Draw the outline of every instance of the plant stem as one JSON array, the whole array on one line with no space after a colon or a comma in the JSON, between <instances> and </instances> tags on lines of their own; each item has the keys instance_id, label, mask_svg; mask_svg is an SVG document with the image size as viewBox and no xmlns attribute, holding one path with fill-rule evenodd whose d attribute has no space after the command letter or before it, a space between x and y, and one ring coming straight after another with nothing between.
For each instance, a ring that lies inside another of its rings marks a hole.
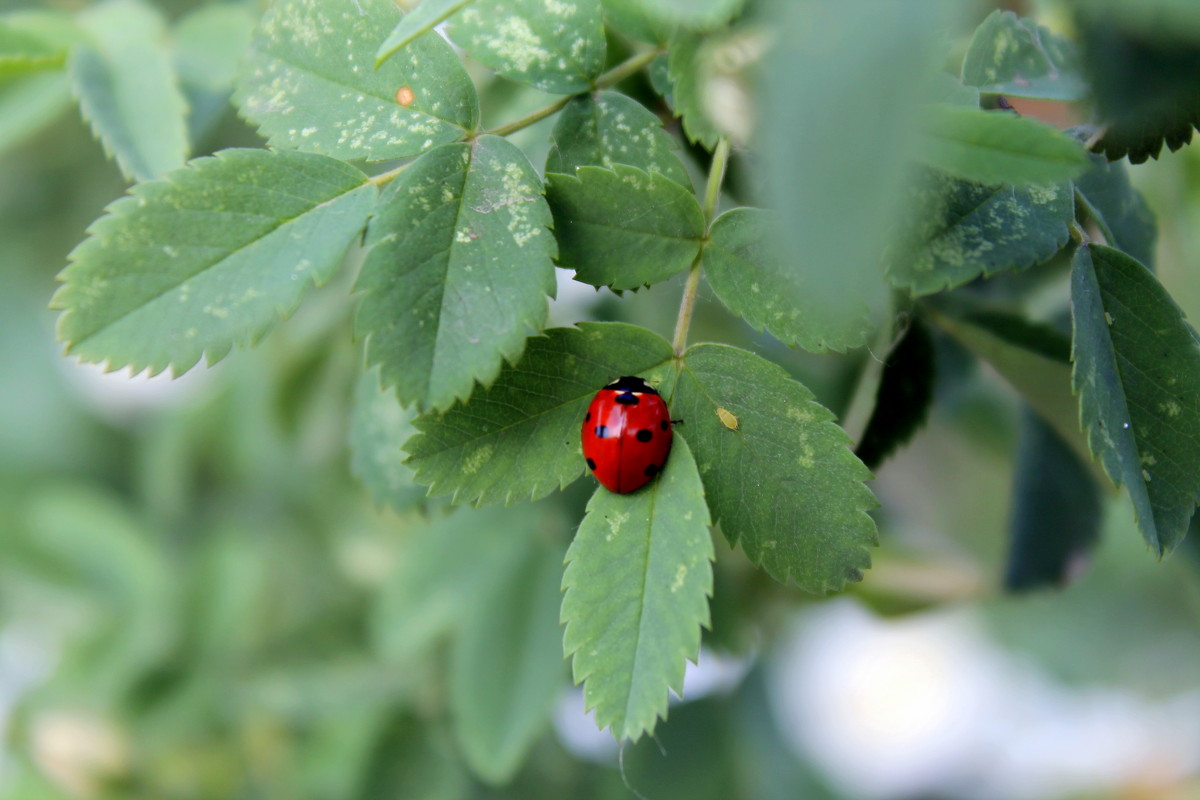
<instances>
[{"instance_id":1,"label":"plant stem","mask_svg":"<svg viewBox=\"0 0 1200 800\"><path fill-rule=\"evenodd\" d=\"M676 356L681 356L687 342L687 337L694 308L700 278L703 250L702 246L690 268L681 303L673 340L673 348ZM709 172L704 195L703 210L706 234L715 216L721 187L728 162L730 147L728 139L721 137L714 152Z\"/></svg>"},{"instance_id":2,"label":"plant stem","mask_svg":"<svg viewBox=\"0 0 1200 800\"><path fill-rule=\"evenodd\" d=\"M593 84L594 89L603 89L617 84L641 70L663 51L655 49L636 54L599 76ZM558 112L574 98L573 94L561 98L516 120L485 132L492 135L506 136L536 123Z\"/></svg>"},{"instance_id":3,"label":"plant stem","mask_svg":"<svg viewBox=\"0 0 1200 800\"><path fill-rule=\"evenodd\" d=\"M890 294L884 308L883 318L874 340L868 349L866 361L859 375L851 400L841 421L841 425L856 444L860 442L869 422L875 407L875 403L887 357L894 343L895 333L895 321L894 296Z\"/></svg>"}]
</instances>

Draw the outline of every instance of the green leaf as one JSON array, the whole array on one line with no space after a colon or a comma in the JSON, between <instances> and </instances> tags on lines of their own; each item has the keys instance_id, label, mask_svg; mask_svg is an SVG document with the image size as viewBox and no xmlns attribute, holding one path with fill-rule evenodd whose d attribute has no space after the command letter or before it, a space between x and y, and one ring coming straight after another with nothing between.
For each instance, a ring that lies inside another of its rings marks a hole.
<instances>
[{"instance_id":1,"label":"green leaf","mask_svg":"<svg viewBox=\"0 0 1200 800\"><path fill-rule=\"evenodd\" d=\"M369 620L372 643L383 659L397 665L410 665L425 654L435 642L458 628L476 601L476 593L513 549L513 538L526 535L531 526L530 506L516 510L485 509L458 509L409 533L400 550L397 567L382 587Z\"/></svg>"},{"instance_id":2,"label":"green leaf","mask_svg":"<svg viewBox=\"0 0 1200 800\"><path fill-rule=\"evenodd\" d=\"M932 170L914 178L906 220L892 248L885 254L884 267L891 282L917 295L934 293L1003 271L1024 269L1051 257L1069 241L1069 224L1075 219L1072 186L1066 183L1017 187L1009 185L983 185L957 179Z\"/></svg>"},{"instance_id":3,"label":"green leaf","mask_svg":"<svg viewBox=\"0 0 1200 800\"><path fill-rule=\"evenodd\" d=\"M1088 167L1089 161L1081 145L1071 137L1041 122L1005 111L986 111L958 106L932 105L924 109L924 145L919 153L925 163L964 180L988 184L1048 184L1076 178Z\"/></svg>"},{"instance_id":4,"label":"green leaf","mask_svg":"<svg viewBox=\"0 0 1200 800\"><path fill-rule=\"evenodd\" d=\"M458 757L452 742L439 725L418 719L406 710L390 722L372 749L369 760L359 777L360 792L354 796L363 800L382 798L389 800L465 800L472 789L469 778Z\"/></svg>"},{"instance_id":5,"label":"green leaf","mask_svg":"<svg viewBox=\"0 0 1200 800\"><path fill-rule=\"evenodd\" d=\"M674 140L663 128L660 119L635 100L619 92L607 90L575 97L560 113L552 134L552 146L547 158L545 172L574 175L577 168L583 166L597 166L611 169L617 164L632 166L648 172L657 172L687 187L691 186L690 178L677 154Z\"/></svg>"},{"instance_id":6,"label":"green leaf","mask_svg":"<svg viewBox=\"0 0 1200 800\"><path fill-rule=\"evenodd\" d=\"M660 20L666 24L676 24L696 30L711 30L726 23L740 12L746 0L633 0L636 4L641 6L647 15Z\"/></svg>"},{"instance_id":7,"label":"green leaf","mask_svg":"<svg viewBox=\"0 0 1200 800\"><path fill-rule=\"evenodd\" d=\"M1046 325L1034 323L1017 316L1001 312L968 313L959 317L949 317L935 312L932 316L939 326L977 356L991 365L1056 432L1085 458L1090 456L1079 432L1078 405L1071 393L1070 342L1067 336Z\"/></svg>"},{"instance_id":8,"label":"green leaf","mask_svg":"<svg viewBox=\"0 0 1200 800\"><path fill-rule=\"evenodd\" d=\"M424 488L414 483L411 469L404 464L403 444L415 431L411 424L416 412L404 410L392 391L381 388L378 369L365 370L358 382L350 424L349 442L351 470L367 488L376 504L404 510L420 503L426 494Z\"/></svg>"},{"instance_id":9,"label":"green leaf","mask_svg":"<svg viewBox=\"0 0 1200 800\"><path fill-rule=\"evenodd\" d=\"M468 765L481 777L494 785L508 782L522 764L534 742L546 729L551 713L566 684L558 617L563 551L533 527L523 531L510 531L522 545L513 559L491 569L491 579L471 589L472 605L456 638L450 661L449 690L457 737Z\"/></svg>"},{"instance_id":10,"label":"green leaf","mask_svg":"<svg viewBox=\"0 0 1200 800\"><path fill-rule=\"evenodd\" d=\"M703 256L706 275L715 294L731 310L759 330L765 329L785 344L819 352L825 349L829 330L840 323L838 310L825 304L813 285L820 280L817 270L802 267L806 254L788 257L779 245L779 218L775 213L753 208L737 208L724 213L715 221Z\"/></svg>"},{"instance_id":11,"label":"green leaf","mask_svg":"<svg viewBox=\"0 0 1200 800\"><path fill-rule=\"evenodd\" d=\"M870 469L875 469L894 451L909 440L925 423L933 402L936 374L936 353L933 340L924 323L914 318L900 339L887 355L876 397L874 409L855 451L856 456Z\"/></svg>"},{"instance_id":12,"label":"green leaf","mask_svg":"<svg viewBox=\"0 0 1200 800\"><path fill-rule=\"evenodd\" d=\"M1065 584L1074 574L1098 540L1103 514L1101 490L1088 466L1061 436L1028 407L1023 413L1013 488L1013 508L1010 526L1010 541L1004 580L1006 591L1021 591Z\"/></svg>"},{"instance_id":13,"label":"green leaf","mask_svg":"<svg viewBox=\"0 0 1200 800\"><path fill-rule=\"evenodd\" d=\"M478 0L451 17L446 26L448 36L477 60L508 78L552 93L571 94L586 91L604 68L606 48L600 0Z\"/></svg>"},{"instance_id":14,"label":"green leaf","mask_svg":"<svg viewBox=\"0 0 1200 800\"><path fill-rule=\"evenodd\" d=\"M131 365L134 373L147 368L154 374L171 365L176 375L192 367L205 353L210 364L225 356L234 344L249 344L260 338L273 324L289 315L312 284L321 284L333 274L347 247L361 231L376 197L375 188L352 166L317 155L233 148L195 161L159 180L136 185L89 228L89 237L72 252L51 307L66 311L59 319L59 336L83 361L106 362L109 370Z\"/></svg>"},{"instance_id":15,"label":"green leaf","mask_svg":"<svg viewBox=\"0 0 1200 800\"><path fill-rule=\"evenodd\" d=\"M700 249L704 230L704 218L694 193L674 181L633 167L617 164L611 169L581 166L575 176L548 174L547 199L553 214L559 266L575 269L575 280L616 289L633 289L659 282L691 266Z\"/></svg>"},{"instance_id":16,"label":"green leaf","mask_svg":"<svg viewBox=\"0 0 1200 800\"><path fill-rule=\"evenodd\" d=\"M708 58L703 48L704 38L694 33L677 33L671 40L668 52L667 72L672 86L671 101L674 112L681 119L684 132L688 140L712 151L722 133L714 123L706 108L705 90L709 68Z\"/></svg>"},{"instance_id":17,"label":"green leaf","mask_svg":"<svg viewBox=\"0 0 1200 800\"><path fill-rule=\"evenodd\" d=\"M474 85L451 47L437 33L428 33L409 44L405 55L374 68L376 45L397 22L400 12L390 0L363 0L334 4L296 0L278 0L263 19L243 65L235 100L245 117L258 126L271 145L312 151L339 158L376 161L415 155L437 145L462 139L475 130L479 109Z\"/></svg>"},{"instance_id":18,"label":"green leaf","mask_svg":"<svg viewBox=\"0 0 1200 800\"><path fill-rule=\"evenodd\" d=\"M166 44L165 25L160 11L141 0L113 0L92 6L80 14L79 20L87 35L87 43L76 48L70 60L70 76L84 116L107 153L114 157L124 176L137 180L152 179L182 165L189 151L184 120L186 110Z\"/></svg>"},{"instance_id":19,"label":"green leaf","mask_svg":"<svg viewBox=\"0 0 1200 800\"><path fill-rule=\"evenodd\" d=\"M992 12L976 30L963 61L962 80L986 93L1023 97L1067 101L1081 100L1088 94L1088 87L1079 73L1079 54L1071 42L1041 26L1033 19L1019 18L1013 12L997 10Z\"/></svg>"},{"instance_id":20,"label":"green leaf","mask_svg":"<svg viewBox=\"0 0 1200 800\"><path fill-rule=\"evenodd\" d=\"M1080 14L1077 21L1084 52L1087 77L1094 90L1096 111L1105 128L1097 147L1112 161L1127 156L1132 163L1142 163L1149 157L1158 158L1164 143L1173 152L1191 141L1194 128L1200 125L1200 89L1195 78L1200 72L1200 35L1189 41L1182 29L1169 29L1147 36L1138 25L1123 25L1111 15Z\"/></svg>"},{"instance_id":21,"label":"green leaf","mask_svg":"<svg viewBox=\"0 0 1200 800\"><path fill-rule=\"evenodd\" d=\"M1093 167L1078 179L1075 185L1077 196L1083 203L1089 215L1102 231L1109 245L1125 252L1149 268L1154 269L1157 228L1153 214L1140 192L1131 185L1127 171L1123 164L1107 161L1104 157L1092 155Z\"/></svg>"},{"instance_id":22,"label":"green leaf","mask_svg":"<svg viewBox=\"0 0 1200 800\"><path fill-rule=\"evenodd\" d=\"M401 19L379 47L375 55L375 63L376 69L385 60L423 35L429 32L453 14L471 4L475 0L421 0L410 12Z\"/></svg>"},{"instance_id":23,"label":"green leaf","mask_svg":"<svg viewBox=\"0 0 1200 800\"><path fill-rule=\"evenodd\" d=\"M810 279L810 304L824 309L822 346L839 351L862 345L888 293L879 265L888 234L898 218L917 134L921 104L935 87L945 46L936 33L944 27L946 2L872 2L865 6L833 0L815 0L804 3L773 2L774 18L767 19L779 44L763 67L764 89L759 126L764 145L761 175L769 205L783 216L782 251L803 255L800 267ZM879 144L886 130L887 146Z\"/></svg>"},{"instance_id":24,"label":"green leaf","mask_svg":"<svg viewBox=\"0 0 1200 800\"><path fill-rule=\"evenodd\" d=\"M239 61L249 45L256 20L248 7L243 5L221 4L200 7L179 20L173 32L176 70L189 108L188 127L191 141L201 141L227 111Z\"/></svg>"},{"instance_id":25,"label":"green leaf","mask_svg":"<svg viewBox=\"0 0 1200 800\"><path fill-rule=\"evenodd\" d=\"M1093 244L1077 250L1071 279L1074 332L1074 387L1079 396L1081 421L1093 453L1100 459L1112 480L1127 489L1133 502L1137 523L1148 544L1160 555L1173 549L1185 535L1200 494L1200 350L1194 333L1167 292L1144 266L1117 250Z\"/></svg>"},{"instance_id":26,"label":"green leaf","mask_svg":"<svg viewBox=\"0 0 1200 800\"><path fill-rule=\"evenodd\" d=\"M5 19L0 16L0 77L59 68L65 63L66 49L33 33L9 25Z\"/></svg>"},{"instance_id":27,"label":"green leaf","mask_svg":"<svg viewBox=\"0 0 1200 800\"><path fill-rule=\"evenodd\" d=\"M0 80L0 154L26 140L59 117L73 103L67 76L57 73L45 73Z\"/></svg>"},{"instance_id":28,"label":"green leaf","mask_svg":"<svg viewBox=\"0 0 1200 800\"><path fill-rule=\"evenodd\" d=\"M585 470L579 434L586 408L597 391L617 375L643 375L663 367L673 356L669 342L637 326L614 323L580 323L579 328L551 328L545 336L529 339L523 359L514 365L505 367L490 388L475 392L468 403L456 405L444 414L419 417L414 424L422 432L405 443L418 482L430 486L430 495L454 494L454 502L482 504L541 497L575 480Z\"/></svg>"},{"instance_id":29,"label":"green leaf","mask_svg":"<svg viewBox=\"0 0 1200 800\"><path fill-rule=\"evenodd\" d=\"M594 710L598 728L610 727L617 740L635 740L652 731L658 718L666 718L669 690L682 694L686 661L697 659L701 635L700 626L709 624L708 599L713 587L712 562L714 555L703 485L685 438L677 433L662 476L635 493L619 495L599 487L587 506L587 513L569 550L563 584L564 653L573 657L574 682L584 684L585 707Z\"/></svg>"},{"instance_id":30,"label":"green leaf","mask_svg":"<svg viewBox=\"0 0 1200 800\"><path fill-rule=\"evenodd\" d=\"M609 27L633 39L654 44L666 44L673 31L674 27L651 12L641 0L602 0L603 13L605 22Z\"/></svg>"},{"instance_id":31,"label":"green leaf","mask_svg":"<svg viewBox=\"0 0 1200 800\"><path fill-rule=\"evenodd\" d=\"M670 402L672 415L683 420L703 481L710 510L732 546L740 543L749 558L781 582L794 583L809 592L829 591L861 578L861 571L869 566L869 547L876 542L875 526L866 511L878 504L863 483L871 474L848 448L849 438L833 421L833 415L814 400L812 393L777 366L749 352L722 345L699 345L688 350ZM737 430L727 427L719 415L719 409L731 413L739 420Z\"/></svg>"},{"instance_id":32,"label":"green leaf","mask_svg":"<svg viewBox=\"0 0 1200 800\"><path fill-rule=\"evenodd\" d=\"M380 364L384 385L395 386L402 404L441 410L470 395L475 383L491 384L504 360L515 361L524 349L526 337L540 330L547 316L547 296L555 292L550 212L542 196L542 183L519 149L499 136L481 136L472 143L446 144L422 156L383 191L366 237L371 247L357 285L364 293L355 321L357 334L367 336L367 364Z\"/></svg>"}]
</instances>

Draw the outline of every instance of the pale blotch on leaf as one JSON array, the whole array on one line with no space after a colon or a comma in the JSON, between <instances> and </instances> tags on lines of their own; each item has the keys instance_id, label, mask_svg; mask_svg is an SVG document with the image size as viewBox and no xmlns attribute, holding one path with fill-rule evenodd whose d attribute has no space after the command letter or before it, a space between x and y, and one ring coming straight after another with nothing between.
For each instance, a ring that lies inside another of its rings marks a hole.
<instances>
[{"instance_id":1,"label":"pale blotch on leaf","mask_svg":"<svg viewBox=\"0 0 1200 800\"><path fill-rule=\"evenodd\" d=\"M464 462L461 469L463 474L467 475L471 475L477 472L491 457L493 450L493 445L489 443L482 446L473 453Z\"/></svg>"}]
</instances>

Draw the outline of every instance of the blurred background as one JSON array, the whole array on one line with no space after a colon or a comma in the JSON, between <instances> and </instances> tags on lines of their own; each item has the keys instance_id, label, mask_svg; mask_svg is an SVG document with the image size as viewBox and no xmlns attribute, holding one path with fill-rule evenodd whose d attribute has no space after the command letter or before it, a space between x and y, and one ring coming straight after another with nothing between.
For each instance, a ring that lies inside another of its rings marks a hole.
<instances>
[{"instance_id":1,"label":"blurred background","mask_svg":"<svg viewBox=\"0 0 1200 800\"><path fill-rule=\"evenodd\" d=\"M876 473L881 545L865 581L839 597L813 598L777 585L719 539L713 626L680 701L652 739L621 749L586 716L563 663L560 700L511 784L490 787L465 764L445 669L455 607L470 603L478 577L462 573L449 585L425 585L415 565L429 563L431 540L485 550L485 540L531 530L552 555L565 550L592 487L584 481L533 506L477 511L424 502L399 462L408 420L362 371L350 324L356 259L257 347L173 380L112 374L62 358L47 304L68 252L125 184L80 120L61 84L0 77L0 731L0 798L626 798L1126 798L1132 800L1200 798L1200 585L1195 558L1183 550L1159 564L1143 545L1125 498L1108 494L1101 542L1068 588L1011 596L1002 591L1019 412L1003 380L940 339L937 402L926 429ZM1130 170L1160 221L1159 275L1192 320L1200 319L1200 152L1194 146ZM692 338L738 343L784 365L834 411L843 412L868 352L817 356L788 350L729 316L704 288ZM553 322L621 318L669 336L681 287L677 280L622 298L571 282L563 272ZM479 74L485 112L505 121L547 102L543 94ZM198 153L260 140L220 104L195 127ZM549 121L517 135L535 165L545 160ZM729 194L736 201L748 182L745 154L735 159ZM159 3L173 20L202 4L181 0ZM0 12L30 6L17 0L0 0ZM630 89L652 105L649 85ZM977 1L976 23L994 6Z\"/></svg>"}]
</instances>

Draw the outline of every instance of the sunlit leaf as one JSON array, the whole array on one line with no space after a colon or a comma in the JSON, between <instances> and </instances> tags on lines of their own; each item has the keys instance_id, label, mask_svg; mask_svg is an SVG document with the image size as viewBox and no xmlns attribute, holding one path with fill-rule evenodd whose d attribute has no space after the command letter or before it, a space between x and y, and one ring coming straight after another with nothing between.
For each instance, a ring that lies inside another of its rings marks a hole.
<instances>
[{"instance_id":1,"label":"sunlit leaf","mask_svg":"<svg viewBox=\"0 0 1200 800\"><path fill-rule=\"evenodd\" d=\"M604 68L606 46L603 29L600 0L477 0L450 18L445 25L451 39L477 60L507 77L552 93L571 94L586 91Z\"/></svg>"},{"instance_id":2,"label":"sunlit leaf","mask_svg":"<svg viewBox=\"0 0 1200 800\"><path fill-rule=\"evenodd\" d=\"M703 481L709 509L731 545L741 545L749 558L781 582L793 583L812 593L839 589L848 581L859 580L870 562L869 547L876 542L875 526L866 511L878 504L863 483L871 474L848 448L849 438L833 421L833 415L814 400L812 393L775 365L751 353L724 345L698 345L685 352L684 364L669 400L672 415L683 420ZM732 430L720 419L718 407L735 415L740 426ZM749 496L770 498L770 502L745 502Z\"/></svg>"},{"instance_id":3,"label":"sunlit leaf","mask_svg":"<svg viewBox=\"0 0 1200 800\"><path fill-rule=\"evenodd\" d=\"M382 160L414 155L437 145L464 138L478 123L478 102L473 84L453 49L437 33L428 33L407 45L403 58L392 58L375 69L376 46L400 20L400 10L389 0L363 0L334 4L304 0L279 0L263 18L242 68L235 100L243 113L276 146L307 150L345 159Z\"/></svg>"},{"instance_id":4,"label":"sunlit leaf","mask_svg":"<svg viewBox=\"0 0 1200 800\"><path fill-rule=\"evenodd\" d=\"M1039 121L1004 111L986 111L958 106L932 105L924 109L924 144L920 151L921 158L927 164L964 180L988 184L1051 184L1075 178L1086 170L1090 163L1081 145L1069 136Z\"/></svg>"},{"instance_id":5,"label":"sunlit leaf","mask_svg":"<svg viewBox=\"0 0 1200 800\"><path fill-rule=\"evenodd\" d=\"M517 360L528 336L542 329L548 309L547 296L555 292L550 212L542 195L541 180L518 148L500 137L481 136L472 143L446 144L422 156L383 191L368 230L367 241L371 248L357 285L364 294L355 322L357 334L367 336L367 362L380 365L384 385L394 386L402 404L441 410L470 395L476 382L489 385L505 361Z\"/></svg>"},{"instance_id":6,"label":"sunlit leaf","mask_svg":"<svg viewBox=\"0 0 1200 800\"><path fill-rule=\"evenodd\" d=\"M159 180L136 185L89 228L89 237L73 251L52 306L64 310L57 329L69 352L112 369L124 366L158 373L170 365L176 374L188 370L206 353L209 364L223 358L234 344L251 344L294 309L310 287L331 277L348 245L361 232L377 192L356 168L319 155L234 148L197 160Z\"/></svg>"},{"instance_id":7,"label":"sunlit leaf","mask_svg":"<svg viewBox=\"0 0 1200 800\"><path fill-rule=\"evenodd\" d=\"M665 468L658 478L639 491L621 496L598 487L567 555L562 618L566 625L563 644L566 654L572 657L575 683L584 683L585 707L595 710L596 724L602 728L609 727L618 740L635 739L652 730L658 718L666 716L669 689L682 694L686 660L697 658L702 625L709 624L708 600L713 584L711 561L714 557L703 485L685 438L677 433Z\"/></svg>"},{"instance_id":8,"label":"sunlit leaf","mask_svg":"<svg viewBox=\"0 0 1200 800\"><path fill-rule=\"evenodd\" d=\"M1146 267L1117 250L1097 245L1081 247L1076 255L1071 278L1074 331L1074 387L1079 396L1081 421L1094 455L1101 460L1110 477L1130 493L1139 527L1151 548L1160 555L1172 550L1185 535L1200 495L1200 355L1195 335L1175 303Z\"/></svg>"}]
</instances>

